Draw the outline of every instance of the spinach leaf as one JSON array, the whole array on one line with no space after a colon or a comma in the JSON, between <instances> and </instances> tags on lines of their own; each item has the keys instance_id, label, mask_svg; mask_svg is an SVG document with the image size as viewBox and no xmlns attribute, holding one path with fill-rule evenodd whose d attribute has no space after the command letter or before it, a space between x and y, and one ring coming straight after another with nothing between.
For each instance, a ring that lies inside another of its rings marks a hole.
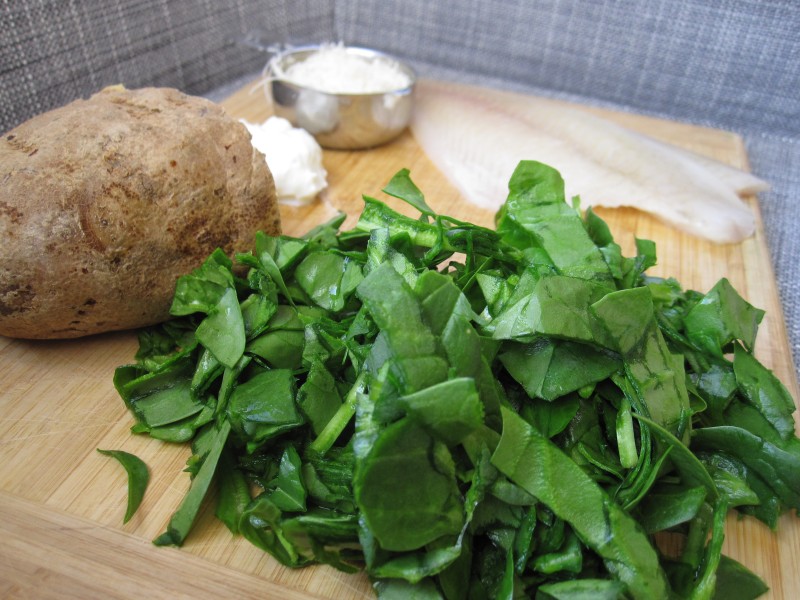
<instances>
[{"instance_id":1,"label":"spinach leaf","mask_svg":"<svg viewBox=\"0 0 800 600\"><path fill-rule=\"evenodd\" d=\"M228 447L222 453L219 460L219 464L216 474L218 482L218 496L215 514L233 534L239 534L239 523L245 510L251 499L249 484L243 472L237 465L232 450Z\"/></svg>"},{"instance_id":2,"label":"spinach leaf","mask_svg":"<svg viewBox=\"0 0 800 600\"><path fill-rule=\"evenodd\" d=\"M268 440L284 432L300 426L304 421L295 404L295 381L290 371L283 369L275 369L261 372L245 382L239 384L232 393L228 404L226 421L251 452Z\"/></svg>"},{"instance_id":3,"label":"spinach leaf","mask_svg":"<svg viewBox=\"0 0 800 600\"><path fill-rule=\"evenodd\" d=\"M595 282L613 289L613 279L601 252L589 236L578 213L565 203L563 180L558 172L545 165L532 161L521 161L513 173L509 182L509 197L498 213L497 228L499 233L508 235L527 245L534 244L542 247L560 274Z\"/></svg>"},{"instance_id":4,"label":"spinach leaf","mask_svg":"<svg viewBox=\"0 0 800 600\"><path fill-rule=\"evenodd\" d=\"M671 353L656 322L651 294L647 288L642 287L610 293L592 305L592 310L610 341L606 342L622 354L626 374L637 401L635 406L638 410L674 435L684 440L688 439L690 410L682 360Z\"/></svg>"},{"instance_id":5,"label":"spinach leaf","mask_svg":"<svg viewBox=\"0 0 800 600\"><path fill-rule=\"evenodd\" d=\"M400 579L384 579L376 582L375 589L377 596L380 600L441 600L441 596L434 582L430 580L425 580L419 583L413 583Z\"/></svg>"},{"instance_id":6,"label":"spinach leaf","mask_svg":"<svg viewBox=\"0 0 800 600\"><path fill-rule=\"evenodd\" d=\"M202 465L192 481L190 488L179 507L168 522L167 530L154 540L155 545L182 545L188 535L206 496L215 474L218 461L225 445L230 431L230 426L229 422L225 422L213 433L213 438L209 451L202 461Z\"/></svg>"},{"instance_id":7,"label":"spinach leaf","mask_svg":"<svg viewBox=\"0 0 800 600\"><path fill-rule=\"evenodd\" d=\"M392 196L402 199L419 210L423 215L434 216L435 214L427 204L422 193L410 178L410 171L407 169L402 169L395 174L389 182L383 189L384 192Z\"/></svg>"},{"instance_id":8,"label":"spinach leaf","mask_svg":"<svg viewBox=\"0 0 800 600\"><path fill-rule=\"evenodd\" d=\"M456 481L453 460L445 445L437 441L411 420L403 419L387 427L378 435L372 448L355 474L354 485L355 498L363 517L383 549L399 551L415 550L444 535L458 535L465 520ZM409 485L407 477L413 477L414 485Z\"/></svg>"},{"instance_id":9,"label":"spinach leaf","mask_svg":"<svg viewBox=\"0 0 800 600\"><path fill-rule=\"evenodd\" d=\"M723 278L689 311L685 318L685 322L688 338L700 347L713 354L721 355L729 344L734 340L740 340L749 351L753 349L758 325L764 316L764 312L747 303L733 288L728 280Z\"/></svg>"},{"instance_id":10,"label":"spinach leaf","mask_svg":"<svg viewBox=\"0 0 800 600\"><path fill-rule=\"evenodd\" d=\"M699 486L704 488L709 497L715 500L718 498L718 491L713 480L695 454L682 442L659 424L641 415L636 415L637 420L647 425L653 435L657 438L671 450L670 461L674 466L684 484L688 486Z\"/></svg>"},{"instance_id":11,"label":"spinach leaf","mask_svg":"<svg viewBox=\"0 0 800 600\"><path fill-rule=\"evenodd\" d=\"M268 487L268 499L282 511L295 512L306 512L306 503L307 493L302 475L302 463L299 455L293 446L288 446L281 456L278 474Z\"/></svg>"},{"instance_id":12,"label":"spinach leaf","mask_svg":"<svg viewBox=\"0 0 800 600\"><path fill-rule=\"evenodd\" d=\"M542 502L555 514L566 521L590 548L602 557L609 571L624 584L633 598L667 598L669 594L667 580L659 564L658 555L637 523L608 497L583 471L555 446L512 411L503 408L503 432L491 462L504 474Z\"/></svg>"},{"instance_id":13,"label":"spinach leaf","mask_svg":"<svg viewBox=\"0 0 800 600\"><path fill-rule=\"evenodd\" d=\"M625 588L622 582L598 579L577 579L545 584L538 588L535 600L618 600L625 597Z\"/></svg>"},{"instance_id":14,"label":"spinach leaf","mask_svg":"<svg viewBox=\"0 0 800 600\"><path fill-rule=\"evenodd\" d=\"M319 435L335 415L342 405L342 401L335 377L323 366L318 363L313 363L310 369L307 378L298 391L297 396L297 404L311 426L314 433Z\"/></svg>"},{"instance_id":15,"label":"spinach leaf","mask_svg":"<svg viewBox=\"0 0 800 600\"><path fill-rule=\"evenodd\" d=\"M713 596L714 600L752 600L761 596L767 592L768 588L761 579L736 561L722 554L717 572L716 588Z\"/></svg>"},{"instance_id":16,"label":"spinach leaf","mask_svg":"<svg viewBox=\"0 0 800 600\"><path fill-rule=\"evenodd\" d=\"M238 362L244 352L246 340L245 325L238 299L234 288L227 288L218 302L209 312L207 316L198 326L196 333L198 341L209 350L223 366L232 367Z\"/></svg>"},{"instance_id":17,"label":"spinach leaf","mask_svg":"<svg viewBox=\"0 0 800 600\"><path fill-rule=\"evenodd\" d=\"M400 398L398 403L407 412L409 419L419 424L436 438L451 446L457 445L473 432L482 427L484 412L474 380L470 378L455 378L431 386Z\"/></svg>"},{"instance_id":18,"label":"spinach leaf","mask_svg":"<svg viewBox=\"0 0 800 600\"><path fill-rule=\"evenodd\" d=\"M197 312L207 313L211 312L227 289L231 287L234 281L231 269L232 263L222 250L216 249L206 260L203 264L192 272L179 278L176 284L176 289L170 309L170 314L176 316L188 315Z\"/></svg>"},{"instance_id":19,"label":"spinach leaf","mask_svg":"<svg viewBox=\"0 0 800 600\"><path fill-rule=\"evenodd\" d=\"M508 350L497 357L510 374L520 383L530 397L552 401L592 384L605 380L622 367L619 358L613 354L589 345L548 338L541 338L535 342L517 346L507 345Z\"/></svg>"},{"instance_id":20,"label":"spinach leaf","mask_svg":"<svg viewBox=\"0 0 800 600\"><path fill-rule=\"evenodd\" d=\"M315 303L323 309L336 312L343 309L348 298L354 291L363 277L359 264L349 258L332 252L316 252L308 255L295 269L295 275L299 286Z\"/></svg>"},{"instance_id":21,"label":"spinach leaf","mask_svg":"<svg viewBox=\"0 0 800 600\"><path fill-rule=\"evenodd\" d=\"M783 447L759 437L742 428L731 426L719 426L699 429L693 434L693 443L699 449L710 451L720 451L735 457L748 467L751 473L756 474L780 502L789 507L800 509L800 450L796 444L787 447Z\"/></svg>"},{"instance_id":22,"label":"spinach leaf","mask_svg":"<svg viewBox=\"0 0 800 600\"><path fill-rule=\"evenodd\" d=\"M793 400L786 389L780 381L748 352L737 343L734 347L734 355L733 368L739 390L749 403L760 411L778 432L783 440L788 440L794 437L795 425L792 417L795 407Z\"/></svg>"},{"instance_id":23,"label":"spinach leaf","mask_svg":"<svg viewBox=\"0 0 800 600\"><path fill-rule=\"evenodd\" d=\"M707 491L701 486L693 487L677 486L674 485L655 490L639 505L638 510L640 514L639 521L647 533L654 533L670 529L687 522L696 517L706 499Z\"/></svg>"},{"instance_id":24,"label":"spinach leaf","mask_svg":"<svg viewBox=\"0 0 800 600\"><path fill-rule=\"evenodd\" d=\"M268 323L267 330L248 342L245 347L245 352L258 357L273 367L281 369L296 369L302 366L302 359L305 343L304 325L298 310L288 305L279 305L275 313Z\"/></svg>"},{"instance_id":25,"label":"spinach leaf","mask_svg":"<svg viewBox=\"0 0 800 600\"><path fill-rule=\"evenodd\" d=\"M127 473L128 477L128 495L127 506L123 521L123 523L127 523L139 508L149 481L150 474L146 464L138 457L130 453L120 450L105 450L97 448L97 451L102 454L116 459L123 467Z\"/></svg>"},{"instance_id":26,"label":"spinach leaf","mask_svg":"<svg viewBox=\"0 0 800 600\"><path fill-rule=\"evenodd\" d=\"M262 494L252 500L242 514L238 527L240 533L255 546L267 552L283 565L295 567L302 566L308 563L308 559L301 557L296 548L282 533L282 514L280 510L266 495Z\"/></svg>"}]
</instances>

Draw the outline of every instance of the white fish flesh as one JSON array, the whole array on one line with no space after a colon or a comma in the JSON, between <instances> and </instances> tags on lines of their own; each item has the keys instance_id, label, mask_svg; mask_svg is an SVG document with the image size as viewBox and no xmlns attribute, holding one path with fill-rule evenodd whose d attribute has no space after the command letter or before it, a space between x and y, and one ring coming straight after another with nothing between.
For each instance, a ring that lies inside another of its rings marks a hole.
<instances>
[{"instance_id":1,"label":"white fish flesh","mask_svg":"<svg viewBox=\"0 0 800 600\"><path fill-rule=\"evenodd\" d=\"M752 235L755 229L755 216L739 195L767 189L765 182L746 172L668 145L632 131L588 112L551 100L434 81L419 81L416 93L412 132L426 154L467 200L485 208L497 209L507 196L507 183L519 160L537 160L558 169L565 180L567 197L580 196L581 206L632 207L649 213L689 233L720 243L738 242Z\"/></svg>"}]
</instances>

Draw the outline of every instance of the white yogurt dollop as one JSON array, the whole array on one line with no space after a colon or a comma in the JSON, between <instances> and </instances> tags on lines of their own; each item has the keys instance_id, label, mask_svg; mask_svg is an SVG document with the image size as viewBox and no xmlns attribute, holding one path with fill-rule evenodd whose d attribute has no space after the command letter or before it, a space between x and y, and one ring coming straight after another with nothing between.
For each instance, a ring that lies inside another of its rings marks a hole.
<instances>
[{"instance_id":1,"label":"white yogurt dollop","mask_svg":"<svg viewBox=\"0 0 800 600\"><path fill-rule=\"evenodd\" d=\"M307 204L313 201L321 191L327 187L327 173L322 164L322 150L312 135L303 129L293 127L289 121L273 115L260 125L241 120L251 134L253 146L265 155L267 164L274 178L278 200L282 203L296 205Z\"/></svg>"}]
</instances>

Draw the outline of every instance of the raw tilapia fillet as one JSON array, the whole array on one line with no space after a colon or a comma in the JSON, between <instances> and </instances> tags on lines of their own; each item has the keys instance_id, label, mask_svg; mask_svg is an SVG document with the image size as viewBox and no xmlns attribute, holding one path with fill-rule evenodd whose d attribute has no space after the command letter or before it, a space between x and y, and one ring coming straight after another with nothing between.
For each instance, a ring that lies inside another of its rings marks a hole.
<instances>
[{"instance_id":1,"label":"raw tilapia fillet","mask_svg":"<svg viewBox=\"0 0 800 600\"><path fill-rule=\"evenodd\" d=\"M755 229L755 216L739 195L768 189L765 182L746 172L641 135L582 110L551 100L446 83L419 81L411 130L425 153L468 200L484 208L498 208L506 198L507 190L501 182L506 182L520 160L537 160L557 168L567 183L567 197L580 196L581 206L632 207L649 213L682 230L718 243L736 243L752 235Z\"/></svg>"}]
</instances>

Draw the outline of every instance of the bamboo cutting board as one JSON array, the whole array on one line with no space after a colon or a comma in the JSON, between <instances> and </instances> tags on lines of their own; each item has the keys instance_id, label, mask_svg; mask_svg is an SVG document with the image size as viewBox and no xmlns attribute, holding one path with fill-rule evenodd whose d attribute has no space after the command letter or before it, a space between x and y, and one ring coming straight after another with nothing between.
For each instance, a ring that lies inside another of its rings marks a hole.
<instances>
[{"instance_id":1,"label":"bamboo cutting board","mask_svg":"<svg viewBox=\"0 0 800 600\"><path fill-rule=\"evenodd\" d=\"M135 333L125 332L69 341L25 341L0 338L0 415L0 598L320 598L355 599L373 597L369 583L363 575L345 575L325 566L288 570L241 538L233 538L207 507L183 549L157 548L150 543L162 530L190 484L182 470L190 453L187 446L167 444L128 433L133 421L112 386L114 367L131 362L137 346ZM705 291L725 275L745 298L768 313L760 329L756 352L798 399L798 387L760 216L757 235L738 245L717 246L682 234L633 209L599 210L627 255L633 254L634 235L656 241L660 263L651 273L676 277L685 287ZM380 190L397 170L406 167L432 207L441 213L491 226L493 214L466 203L421 151L408 131L397 140L380 148L361 152L327 151L324 158L330 185L317 202L307 207L282 207L284 232L298 235L342 210L349 215L345 228L353 224L360 211L362 193L387 200ZM800 558L800 519L785 515L776 534L753 519L728 518L725 553L745 564L771 585L770 599L800 598L800 578L794 572ZM585 109L652 136L744 168L748 164L742 140L732 133L590 108ZM114 461L97 453L96 448L127 450L141 457L151 469L151 481L140 510L127 525L122 525L127 492L125 471ZM223 103L233 115L260 123L270 112L261 90L249 85ZM758 216L756 199L749 201Z\"/></svg>"}]
</instances>

